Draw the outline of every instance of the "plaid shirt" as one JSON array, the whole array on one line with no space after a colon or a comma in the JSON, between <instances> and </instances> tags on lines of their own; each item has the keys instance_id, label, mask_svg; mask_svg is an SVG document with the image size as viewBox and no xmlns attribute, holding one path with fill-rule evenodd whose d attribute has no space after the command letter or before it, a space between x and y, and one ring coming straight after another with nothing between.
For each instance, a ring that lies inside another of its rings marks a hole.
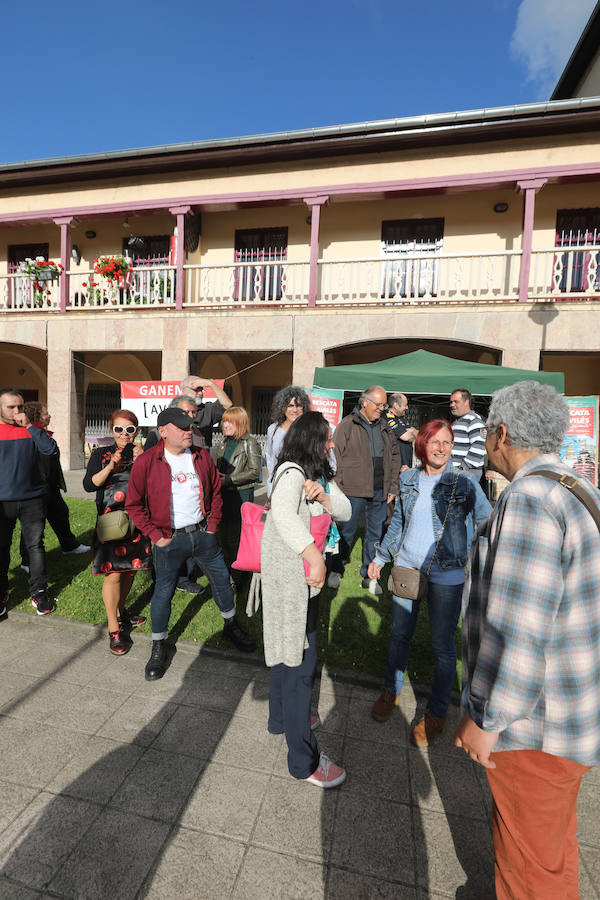
<instances>
[{"instance_id":1,"label":"plaid shirt","mask_svg":"<svg viewBox=\"0 0 600 900\"><path fill-rule=\"evenodd\" d=\"M463 597L463 709L486 731L501 733L495 750L537 749L587 765L600 764L600 536L597 526L581 502L564 487L542 476L522 477L535 469L548 468L573 476L573 471L559 463L555 455L539 455L524 464L501 496L493 512L478 531L471 555L471 568ZM579 482L600 507L600 492L583 478Z\"/></svg>"}]
</instances>

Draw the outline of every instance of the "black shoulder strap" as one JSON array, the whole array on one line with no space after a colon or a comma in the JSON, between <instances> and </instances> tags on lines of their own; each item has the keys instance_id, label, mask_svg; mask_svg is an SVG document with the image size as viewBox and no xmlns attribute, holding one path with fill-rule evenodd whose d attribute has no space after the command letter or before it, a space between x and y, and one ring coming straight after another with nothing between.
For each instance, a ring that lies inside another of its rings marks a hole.
<instances>
[{"instance_id":1,"label":"black shoulder strap","mask_svg":"<svg viewBox=\"0 0 600 900\"><path fill-rule=\"evenodd\" d=\"M542 469L538 469L527 473L525 477L533 475L540 475L557 482L575 496L585 507L592 517L599 530L600 530L600 509L593 502L579 484L580 479L570 474L560 474L552 470Z\"/></svg>"}]
</instances>

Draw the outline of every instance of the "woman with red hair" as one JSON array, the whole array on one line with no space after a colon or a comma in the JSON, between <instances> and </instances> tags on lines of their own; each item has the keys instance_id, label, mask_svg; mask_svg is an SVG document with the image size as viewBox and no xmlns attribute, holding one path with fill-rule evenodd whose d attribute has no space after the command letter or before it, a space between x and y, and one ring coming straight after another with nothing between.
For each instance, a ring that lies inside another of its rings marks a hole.
<instances>
[{"instance_id":1,"label":"woman with red hair","mask_svg":"<svg viewBox=\"0 0 600 900\"><path fill-rule=\"evenodd\" d=\"M383 566L392 559L393 565L418 570L425 581L431 633L431 644L435 657L433 686L425 714L412 731L413 743L427 747L444 728L456 669L456 652L454 637L460 613L462 592L468 555L466 519L472 511L476 525L487 518L492 509L480 487L451 464L453 436L450 424L445 419L436 419L423 424L415 438L415 454L421 465L401 472L399 491L394 514L384 539L377 547L375 559L369 564L368 577L378 579ZM399 701L411 642L417 621L420 599L410 599L394 595L391 630L384 688L371 713L377 721L387 721Z\"/></svg>"},{"instance_id":2,"label":"woman with red hair","mask_svg":"<svg viewBox=\"0 0 600 900\"><path fill-rule=\"evenodd\" d=\"M94 532L92 573L103 576L102 596L107 615L109 636L109 650L116 655L123 655L131 649L132 643L128 631L146 621L145 617L134 615L125 609L125 602L137 571L151 568L152 561L150 541L136 529L130 537L101 543ZM95 448L91 455L83 482L84 489L89 492L96 491L96 504L99 518L106 513L125 510L126 493L133 461L143 452L140 444L135 442L138 431L138 420L134 413L125 409L118 409L111 414L109 425L114 441L111 445Z\"/></svg>"}]
</instances>

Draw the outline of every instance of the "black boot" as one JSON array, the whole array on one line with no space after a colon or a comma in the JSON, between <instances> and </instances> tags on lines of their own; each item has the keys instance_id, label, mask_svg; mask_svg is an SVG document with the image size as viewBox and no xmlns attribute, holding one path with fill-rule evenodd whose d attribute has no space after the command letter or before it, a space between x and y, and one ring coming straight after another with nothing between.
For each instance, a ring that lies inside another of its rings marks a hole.
<instances>
[{"instance_id":1,"label":"black boot","mask_svg":"<svg viewBox=\"0 0 600 900\"><path fill-rule=\"evenodd\" d=\"M256 647L255 641L251 637L239 624L235 617L225 620L223 632L223 636L234 644L238 650L249 653L254 651Z\"/></svg>"},{"instance_id":2,"label":"black boot","mask_svg":"<svg viewBox=\"0 0 600 900\"><path fill-rule=\"evenodd\" d=\"M150 658L145 668L145 679L149 681L153 680L157 680L163 677L166 671L167 655L166 639L159 640L153 640Z\"/></svg>"}]
</instances>

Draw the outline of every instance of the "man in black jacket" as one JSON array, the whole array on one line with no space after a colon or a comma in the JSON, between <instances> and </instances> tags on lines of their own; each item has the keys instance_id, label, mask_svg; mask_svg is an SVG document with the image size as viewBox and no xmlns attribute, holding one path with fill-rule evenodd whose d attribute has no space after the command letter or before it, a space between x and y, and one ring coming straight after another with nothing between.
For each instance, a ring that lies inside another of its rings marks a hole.
<instances>
[{"instance_id":1,"label":"man in black jacket","mask_svg":"<svg viewBox=\"0 0 600 900\"><path fill-rule=\"evenodd\" d=\"M91 549L89 545L81 544L70 528L69 509L61 494L61 490L66 491L66 485L60 461L60 453L58 449L51 455L38 455L38 461L42 478L46 486L46 519L55 533L61 547L63 554L79 554L86 553ZM52 432L48 431L48 427L51 417L46 406L38 402L30 402L25 404L24 411L26 416L33 426L52 436ZM21 535L20 549L23 569L29 573L29 557L23 533Z\"/></svg>"},{"instance_id":2,"label":"man in black jacket","mask_svg":"<svg viewBox=\"0 0 600 900\"><path fill-rule=\"evenodd\" d=\"M25 415L23 397L16 389L5 389L0 391L0 617L6 614L8 595L8 574L11 544L15 523L19 518L30 561L29 582L33 605L37 610L38 615L46 615L56 610L56 603L47 596L47 581L43 537L45 521L46 489L39 470L38 455L50 456L57 451L56 442L44 431L32 425Z\"/></svg>"}]
</instances>

